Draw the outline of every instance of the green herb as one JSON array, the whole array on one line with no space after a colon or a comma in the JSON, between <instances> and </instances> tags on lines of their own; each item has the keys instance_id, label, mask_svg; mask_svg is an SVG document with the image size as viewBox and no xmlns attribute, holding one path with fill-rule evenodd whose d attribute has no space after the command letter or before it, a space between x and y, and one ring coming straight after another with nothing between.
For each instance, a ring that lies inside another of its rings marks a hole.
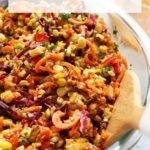
<instances>
[{"instance_id":1,"label":"green herb","mask_svg":"<svg viewBox=\"0 0 150 150\"><path fill-rule=\"evenodd\" d=\"M95 14L95 18L98 18L100 16L97 14Z\"/></svg>"},{"instance_id":2,"label":"green herb","mask_svg":"<svg viewBox=\"0 0 150 150\"><path fill-rule=\"evenodd\" d=\"M49 49L51 51L57 47L56 45L52 44Z\"/></svg>"},{"instance_id":3,"label":"green herb","mask_svg":"<svg viewBox=\"0 0 150 150\"><path fill-rule=\"evenodd\" d=\"M36 129L39 130L41 128L38 126L36 126Z\"/></svg>"},{"instance_id":4,"label":"green herb","mask_svg":"<svg viewBox=\"0 0 150 150\"><path fill-rule=\"evenodd\" d=\"M102 74L103 76L107 76L108 72L108 71L112 70L112 66L108 66L103 68L102 69Z\"/></svg>"},{"instance_id":5,"label":"green herb","mask_svg":"<svg viewBox=\"0 0 150 150\"><path fill-rule=\"evenodd\" d=\"M132 64L130 64L130 67L132 67Z\"/></svg>"},{"instance_id":6,"label":"green herb","mask_svg":"<svg viewBox=\"0 0 150 150\"><path fill-rule=\"evenodd\" d=\"M47 42L43 42L43 44L42 45L48 49L48 43Z\"/></svg>"},{"instance_id":7,"label":"green herb","mask_svg":"<svg viewBox=\"0 0 150 150\"><path fill-rule=\"evenodd\" d=\"M23 50L24 48L21 46L19 45L14 46L15 49Z\"/></svg>"},{"instance_id":8,"label":"green herb","mask_svg":"<svg viewBox=\"0 0 150 150\"><path fill-rule=\"evenodd\" d=\"M70 18L71 18L71 14L67 13L62 13L60 17L61 17L62 20L66 20Z\"/></svg>"},{"instance_id":9,"label":"green herb","mask_svg":"<svg viewBox=\"0 0 150 150\"><path fill-rule=\"evenodd\" d=\"M115 27L113 31L113 33L115 36L118 32L117 28Z\"/></svg>"},{"instance_id":10,"label":"green herb","mask_svg":"<svg viewBox=\"0 0 150 150\"><path fill-rule=\"evenodd\" d=\"M77 142L76 138L75 140L74 138L74 142Z\"/></svg>"},{"instance_id":11,"label":"green herb","mask_svg":"<svg viewBox=\"0 0 150 150\"><path fill-rule=\"evenodd\" d=\"M66 56L67 52L67 50L64 51L64 56Z\"/></svg>"},{"instance_id":12,"label":"green herb","mask_svg":"<svg viewBox=\"0 0 150 150\"><path fill-rule=\"evenodd\" d=\"M120 46L115 43L114 48L116 50L118 50L119 47Z\"/></svg>"},{"instance_id":13,"label":"green herb","mask_svg":"<svg viewBox=\"0 0 150 150\"><path fill-rule=\"evenodd\" d=\"M105 55L103 53L99 53L98 56L99 59L104 59Z\"/></svg>"},{"instance_id":14,"label":"green herb","mask_svg":"<svg viewBox=\"0 0 150 150\"><path fill-rule=\"evenodd\" d=\"M18 140L19 143L27 143L29 141L24 137L20 137Z\"/></svg>"},{"instance_id":15,"label":"green herb","mask_svg":"<svg viewBox=\"0 0 150 150\"><path fill-rule=\"evenodd\" d=\"M40 57L42 58L46 55L43 53L39 55L41 56Z\"/></svg>"},{"instance_id":16,"label":"green herb","mask_svg":"<svg viewBox=\"0 0 150 150\"><path fill-rule=\"evenodd\" d=\"M94 99L98 98L97 97L97 95L95 94L91 97Z\"/></svg>"}]
</instances>

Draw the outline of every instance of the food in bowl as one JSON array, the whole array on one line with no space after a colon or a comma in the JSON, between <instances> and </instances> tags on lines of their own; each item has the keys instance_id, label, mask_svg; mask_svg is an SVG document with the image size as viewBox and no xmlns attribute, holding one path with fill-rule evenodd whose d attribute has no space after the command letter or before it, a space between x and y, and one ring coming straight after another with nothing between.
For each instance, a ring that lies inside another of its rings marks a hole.
<instances>
[{"instance_id":1,"label":"food in bowl","mask_svg":"<svg viewBox=\"0 0 150 150\"><path fill-rule=\"evenodd\" d=\"M0 97L0 148L5 149L22 149L29 150L38 149L42 150L49 149L63 149L70 150L75 149L82 150L86 149L99 150L103 147L103 142L110 136L105 131L110 118L114 103L119 93L119 86L122 79L127 68L127 63L118 50L118 45L112 40L111 35L103 19L97 15L89 14L68 14L64 13L60 14L46 13L41 14L39 13L28 14L30 13L13 14L1 9L0 34Z\"/></svg>"}]
</instances>

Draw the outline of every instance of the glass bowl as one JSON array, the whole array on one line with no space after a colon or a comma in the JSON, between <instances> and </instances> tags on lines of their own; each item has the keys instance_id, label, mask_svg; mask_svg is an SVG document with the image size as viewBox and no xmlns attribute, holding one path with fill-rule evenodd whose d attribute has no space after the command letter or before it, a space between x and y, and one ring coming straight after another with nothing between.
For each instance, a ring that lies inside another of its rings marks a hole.
<instances>
[{"instance_id":1,"label":"glass bowl","mask_svg":"<svg viewBox=\"0 0 150 150\"><path fill-rule=\"evenodd\" d=\"M131 48L127 45L120 43L119 42L117 38L113 37L119 45L119 49L121 53L126 59L128 63L130 69L134 70L137 74L140 80L141 86L141 90L142 94L141 96L142 104L144 105L148 105L150 97L149 87L150 77L149 66L150 68L150 40L148 36L136 21L129 15L119 10L112 6L111 6L115 11L120 13L115 13L110 15L112 15L120 22L121 22L124 27L128 29L128 30L133 36L137 42L141 50L140 52L135 51L133 48ZM108 150L119 150L117 149L126 150L132 148L137 142L140 138L141 137L141 133L139 131L131 130L123 136L115 143L110 147L109 146ZM108 25L113 36L114 25L112 23L111 19L109 18L109 14L104 13L106 14L100 14ZM7 6L7 0L0 0L0 7L6 8Z\"/></svg>"},{"instance_id":2,"label":"glass bowl","mask_svg":"<svg viewBox=\"0 0 150 150\"><path fill-rule=\"evenodd\" d=\"M149 70L150 64L150 47L149 42L150 44L150 39L143 29L140 26L131 16L122 12L118 13L120 14L110 14L114 17L121 23L123 29L125 27L132 35L135 39L137 42L137 43L141 50L140 51L136 51L133 47L132 49L128 44L123 44L121 43L124 42L122 38L121 42L117 44L120 44L119 50L121 53L126 59L128 63L130 69L134 70L138 76L140 80L141 88L141 96L142 104L144 105L148 105L150 97L149 87L150 79L150 74ZM115 143L110 147L109 146L108 150L115 150L119 149L124 150L131 149L137 142L140 138L142 134L139 131L135 130L131 130L122 137ZM105 20L107 23L108 24L113 36L113 31L112 26L114 29L114 25L112 25L112 21L109 17L109 14L100 14ZM116 38L116 42L118 41ZM120 31L123 32L125 31Z\"/></svg>"}]
</instances>

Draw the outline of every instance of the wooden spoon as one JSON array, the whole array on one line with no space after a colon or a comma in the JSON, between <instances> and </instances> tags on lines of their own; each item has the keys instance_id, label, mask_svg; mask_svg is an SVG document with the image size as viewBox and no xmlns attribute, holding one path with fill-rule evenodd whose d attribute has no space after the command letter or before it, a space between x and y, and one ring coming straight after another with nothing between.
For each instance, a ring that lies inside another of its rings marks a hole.
<instances>
[{"instance_id":1,"label":"wooden spoon","mask_svg":"<svg viewBox=\"0 0 150 150\"><path fill-rule=\"evenodd\" d=\"M139 129L144 133L150 136L150 109L142 107L141 102L141 98L140 83L138 78L136 74L132 71L127 70L123 79L120 86L120 94L118 97L116 102L115 103L114 108L112 112L112 116L107 127L106 132L110 133L110 137L108 138L104 144L105 149L106 148L111 145L117 140L124 134L129 130L133 128L135 129Z\"/></svg>"}]
</instances>

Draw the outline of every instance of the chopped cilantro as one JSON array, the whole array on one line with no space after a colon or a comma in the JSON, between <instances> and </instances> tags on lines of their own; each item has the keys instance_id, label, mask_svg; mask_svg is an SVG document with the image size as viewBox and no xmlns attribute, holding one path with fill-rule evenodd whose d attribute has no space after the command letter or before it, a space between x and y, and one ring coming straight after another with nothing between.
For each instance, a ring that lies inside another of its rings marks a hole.
<instances>
[{"instance_id":1,"label":"chopped cilantro","mask_svg":"<svg viewBox=\"0 0 150 150\"><path fill-rule=\"evenodd\" d=\"M47 42L43 42L43 44L42 45L48 49L48 43Z\"/></svg>"},{"instance_id":2,"label":"chopped cilantro","mask_svg":"<svg viewBox=\"0 0 150 150\"><path fill-rule=\"evenodd\" d=\"M118 50L119 47L120 46L115 43L114 48L116 50Z\"/></svg>"},{"instance_id":3,"label":"chopped cilantro","mask_svg":"<svg viewBox=\"0 0 150 150\"><path fill-rule=\"evenodd\" d=\"M39 130L41 128L38 126L36 126L36 129Z\"/></svg>"},{"instance_id":4,"label":"chopped cilantro","mask_svg":"<svg viewBox=\"0 0 150 150\"><path fill-rule=\"evenodd\" d=\"M24 137L20 137L18 140L19 143L27 143L29 141Z\"/></svg>"},{"instance_id":5,"label":"chopped cilantro","mask_svg":"<svg viewBox=\"0 0 150 150\"><path fill-rule=\"evenodd\" d=\"M115 27L113 31L113 33L115 36L118 32L117 28Z\"/></svg>"},{"instance_id":6,"label":"chopped cilantro","mask_svg":"<svg viewBox=\"0 0 150 150\"><path fill-rule=\"evenodd\" d=\"M95 94L91 97L94 99L98 98L97 97L97 95Z\"/></svg>"},{"instance_id":7,"label":"chopped cilantro","mask_svg":"<svg viewBox=\"0 0 150 150\"><path fill-rule=\"evenodd\" d=\"M46 55L44 53L39 55L41 56L40 57L42 58Z\"/></svg>"},{"instance_id":8,"label":"chopped cilantro","mask_svg":"<svg viewBox=\"0 0 150 150\"><path fill-rule=\"evenodd\" d=\"M70 18L71 16L71 14L67 13L62 13L60 17L61 17L62 20L66 20Z\"/></svg>"},{"instance_id":9,"label":"chopped cilantro","mask_svg":"<svg viewBox=\"0 0 150 150\"><path fill-rule=\"evenodd\" d=\"M19 45L14 46L15 49L23 50L24 48L21 46Z\"/></svg>"},{"instance_id":10,"label":"chopped cilantro","mask_svg":"<svg viewBox=\"0 0 150 150\"><path fill-rule=\"evenodd\" d=\"M72 141L77 142L77 140L75 139Z\"/></svg>"},{"instance_id":11,"label":"chopped cilantro","mask_svg":"<svg viewBox=\"0 0 150 150\"><path fill-rule=\"evenodd\" d=\"M99 59L104 59L105 55L103 53L99 53L98 56Z\"/></svg>"},{"instance_id":12,"label":"chopped cilantro","mask_svg":"<svg viewBox=\"0 0 150 150\"><path fill-rule=\"evenodd\" d=\"M51 51L57 47L56 45L52 44L49 49Z\"/></svg>"},{"instance_id":13,"label":"chopped cilantro","mask_svg":"<svg viewBox=\"0 0 150 150\"><path fill-rule=\"evenodd\" d=\"M107 76L108 71L112 70L112 66L109 66L102 68L102 74L103 76Z\"/></svg>"},{"instance_id":14,"label":"chopped cilantro","mask_svg":"<svg viewBox=\"0 0 150 150\"><path fill-rule=\"evenodd\" d=\"M95 18L98 18L100 16L97 14L95 14Z\"/></svg>"},{"instance_id":15,"label":"chopped cilantro","mask_svg":"<svg viewBox=\"0 0 150 150\"><path fill-rule=\"evenodd\" d=\"M67 50L64 51L64 56L66 56L67 52Z\"/></svg>"}]
</instances>

